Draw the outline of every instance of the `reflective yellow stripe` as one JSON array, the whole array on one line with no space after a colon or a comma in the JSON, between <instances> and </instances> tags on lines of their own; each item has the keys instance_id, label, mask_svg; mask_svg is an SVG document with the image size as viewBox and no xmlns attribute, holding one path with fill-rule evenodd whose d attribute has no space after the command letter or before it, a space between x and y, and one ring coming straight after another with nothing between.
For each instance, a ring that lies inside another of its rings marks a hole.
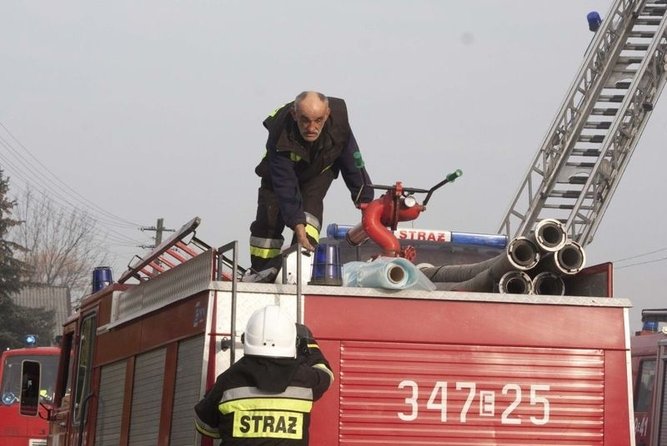
<instances>
[{"instance_id":1,"label":"reflective yellow stripe","mask_svg":"<svg viewBox=\"0 0 667 446\"><path fill-rule=\"evenodd\" d=\"M253 256L265 259L271 259L276 257L280 255L281 251L280 249L274 248L270 249L266 248L260 248L252 246L250 248L250 255Z\"/></svg>"},{"instance_id":2,"label":"reflective yellow stripe","mask_svg":"<svg viewBox=\"0 0 667 446\"><path fill-rule=\"evenodd\" d=\"M251 247L268 248L281 248L284 240L282 239L274 239L251 236L250 239L250 243L249 243Z\"/></svg>"},{"instance_id":3,"label":"reflective yellow stripe","mask_svg":"<svg viewBox=\"0 0 667 446\"><path fill-rule=\"evenodd\" d=\"M307 413L311 411L312 407L313 401L287 398L246 398L246 399L226 401L219 404L218 408L222 414L227 414L232 412L256 410L284 410Z\"/></svg>"},{"instance_id":4,"label":"reflective yellow stripe","mask_svg":"<svg viewBox=\"0 0 667 446\"><path fill-rule=\"evenodd\" d=\"M279 111L286 105L287 105L287 103L273 110L268 116L269 117L274 117L277 113Z\"/></svg>"},{"instance_id":5,"label":"reflective yellow stripe","mask_svg":"<svg viewBox=\"0 0 667 446\"><path fill-rule=\"evenodd\" d=\"M305 228L306 232L306 234L315 240L319 240L319 230L315 227L309 224L307 224Z\"/></svg>"},{"instance_id":6,"label":"reflective yellow stripe","mask_svg":"<svg viewBox=\"0 0 667 446\"><path fill-rule=\"evenodd\" d=\"M326 171L327 170L333 166L331 165L329 165L325 167L320 173L322 173Z\"/></svg>"},{"instance_id":7,"label":"reflective yellow stripe","mask_svg":"<svg viewBox=\"0 0 667 446\"><path fill-rule=\"evenodd\" d=\"M290 152L290 157L291 161L296 162L300 161L303 158L297 154L293 152Z\"/></svg>"},{"instance_id":8,"label":"reflective yellow stripe","mask_svg":"<svg viewBox=\"0 0 667 446\"><path fill-rule=\"evenodd\" d=\"M304 212L306 220L306 224L308 224L314 227L319 231L321 227L319 219L317 218L313 215L308 212Z\"/></svg>"},{"instance_id":9,"label":"reflective yellow stripe","mask_svg":"<svg viewBox=\"0 0 667 446\"><path fill-rule=\"evenodd\" d=\"M276 411L252 411L248 412L234 412L233 435L234 438L282 438L299 440L303 438L304 415L300 413Z\"/></svg>"}]
</instances>

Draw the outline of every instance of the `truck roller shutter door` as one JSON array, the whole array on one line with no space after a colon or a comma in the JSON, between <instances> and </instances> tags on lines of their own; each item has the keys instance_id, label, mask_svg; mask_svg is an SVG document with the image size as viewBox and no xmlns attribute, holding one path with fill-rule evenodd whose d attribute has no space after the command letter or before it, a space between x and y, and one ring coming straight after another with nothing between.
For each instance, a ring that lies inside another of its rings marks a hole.
<instances>
[{"instance_id":1,"label":"truck roller shutter door","mask_svg":"<svg viewBox=\"0 0 667 446\"><path fill-rule=\"evenodd\" d=\"M170 440L170 446L178 446L195 444L196 432L193 427L193 408L198 401L199 397L202 375L202 367L204 351L204 335L179 342L178 350L176 379Z\"/></svg>"},{"instance_id":2,"label":"truck roller shutter door","mask_svg":"<svg viewBox=\"0 0 667 446\"><path fill-rule=\"evenodd\" d=\"M129 444L133 446L154 446L158 443L158 439L165 365L166 349L162 348L139 355L136 359L131 412L131 419L129 437Z\"/></svg>"},{"instance_id":3,"label":"truck roller shutter door","mask_svg":"<svg viewBox=\"0 0 667 446\"><path fill-rule=\"evenodd\" d=\"M95 443L99 446L115 446L119 444L120 440L122 412L124 396L126 369L127 362L124 360L102 367L101 371L97 422L96 426Z\"/></svg>"}]
</instances>

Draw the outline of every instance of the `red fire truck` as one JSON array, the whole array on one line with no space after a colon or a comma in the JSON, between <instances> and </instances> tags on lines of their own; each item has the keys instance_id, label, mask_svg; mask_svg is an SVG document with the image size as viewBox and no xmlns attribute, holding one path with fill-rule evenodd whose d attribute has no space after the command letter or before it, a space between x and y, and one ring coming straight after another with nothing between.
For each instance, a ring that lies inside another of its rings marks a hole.
<instances>
[{"instance_id":1,"label":"red fire truck","mask_svg":"<svg viewBox=\"0 0 667 446\"><path fill-rule=\"evenodd\" d=\"M47 410L52 400L55 388L57 365L60 352L58 347L32 347L8 350L2 352L0 367L0 393L2 400L0 407L0 444L7 446L32 446L45 445L48 431ZM35 370L36 367L40 369L41 380L35 381L31 386L36 392L31 395L27 383L24 379L26 370ZM38 403L45 405L41 409Z\"/></svg>"},{"instance_id":2,"label":"red fire truck","mask_svg":"<svg viewBox=\"0 0 667 446\"><path fill-rule=\"evenodd\" d=\"M50 445L207 445L193 430L193 406L220 373L243 354L240 338L246 320L256 308L277 302L314 332L336 375L336 383L315 406L311 426L311 445L457 445L464 444L515 445L519 444L627 446L634 443L631 411L628 318L629 301L611 297L610 264L586 269L567 280L568 296L482 292L398 290L286 283L267 284L238 282L237 242L214 249L192 236L197 218L185 226L113 284L83 299L79 312L65 326L49 436ZM499 251L431 240L408 240L416 245L416 252L440 250L441 255L487 258ZM301 257L296 255L298 276Z\"/></svg>"},{"instance_id":3,"label":"red fire truck","mask_svg":"<svg viewBox=\"0 0 667 446\"><path fill-rule=\"evenodd\" d=\"M667 439L665 428L665 383L667 352L667 309L644 309L642 313L643 328L633 336L631 342L632 368L634 387L634 411L637 446L655 446L664 444Z\"/></svg>"}]
</instances>

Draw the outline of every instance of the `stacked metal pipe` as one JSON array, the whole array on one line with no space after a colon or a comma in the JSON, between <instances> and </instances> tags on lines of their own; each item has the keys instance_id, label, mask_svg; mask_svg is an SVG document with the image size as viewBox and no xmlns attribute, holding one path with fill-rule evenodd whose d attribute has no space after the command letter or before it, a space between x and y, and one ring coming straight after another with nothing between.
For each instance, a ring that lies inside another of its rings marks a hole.
<instances>
[{"instance_id":1,"label":"stacked metal pipe","mask_svg":"<svg viewBox=\"0 0 667 446\"><path fill-rule=\"evenodd\" d=\"M513 294L530 294L561 295L565 294L565 285L562 276L577 274L585 265L585 253L580 244L569 239L563 225L556 219L546 219L539 222L528 237L516 237L508 243L505 252L491 259L474 264L431 266L422 266L421 270L435 285L438 290L449 290L508 293Z\"/></svg>"}]
</instances>

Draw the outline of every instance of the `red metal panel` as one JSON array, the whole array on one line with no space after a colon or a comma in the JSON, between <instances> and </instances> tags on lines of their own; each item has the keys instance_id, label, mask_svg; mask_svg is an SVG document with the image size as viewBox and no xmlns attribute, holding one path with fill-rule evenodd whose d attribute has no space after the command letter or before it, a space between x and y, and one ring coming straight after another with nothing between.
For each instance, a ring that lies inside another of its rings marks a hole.
<instances>
[{"instance_id":1,"label":"red metal panel","mask_svg":"<svg viewBox=\"0 0 667 446\"><path fill-rule=\"evenodd\" d=\"M602 445L604 405L604 358L601 350L587 350L387 343L373 342L343 342L342 347L340 381L340 445L385 443L395 445L436 445L477 444L511 445L522 444L561 445Z\"/></svg>"},{"instance_id":2,"label":"red metal panel","mask_svg":"<svg viewBox=\"0 0 667 446\"><path fill-rule=\"evenodd\" d=\"M141 351L147 351L178 340L187 338L202 332L205 327L205 319L200 316L206 312L209 296L206 290L184 300L180 301L151 314L141 320Z\"/></svg>"},{"instance_id":3,"label":"red metal panel","mask_svg":"<svg viewBox=\"0 0 667 446\"><path fill-rule=\"evenodd\" d=\"M594 306L555 305L551 304L442 300L317 296L307 296L305 308L307 324L317 329L317 335L321 338L359 340L429 342L439 339L446 339L448 343L494 345L525 345L547 347L619 349L626 349L623 312L621 308Z\"/></svg>"},{"instance_id":4,"label":"red metal panel","mask_svg":"<svg viewBox=\"0 0 667 446\"><path fill-rule=\"evenodd\" d=\"M325 354L332 368L335 377L334 382L329 389L319 401L317 401L313 407L310 430L310 445L316 446L333 445L338 445L337 439L339 435L338 411L340 396L340 358L341 354L339 342L321 340L317 341L320 347Z\"/></svg>"},{"instance_id":5,"label":"red metal panel","mask_svg":"<svg viewBox=\"0 0 667 446\"><path fill-rule=\"evenodd\" d=\"M629 438L634 437L635 433L630 431L630 427L628 423L619 422L619 420L629 420L633 415L631 407L632 403L632 398L628 384L627 360L628 358L627 352L621 351L607 351L605 354L605 381L604 385L605 397L605 438L608 439L606 444L624 446L629 444Z\"/></svg>"},{"instance_id":6,"label":"red metal panel","mask_svg":"<svg viewBox=\"0 0 667 446\"><path fill-rule=\"evenodd\" d=\"M108 363L159 347L178 340L187 338L200 333L204 330L205 320L200 314L205 314L208 303L208 290L195 295L187 300L183 300L125 324L120 325L107 332L97 336L97 343L95 351L95 367Z\"/></svg>"},{"instance_id":7,"label":"red metal panel","mask_svg":"<svg viewBox=\"0 0 667 446\"><path fill-rule=\"evenodd\" d=\"M627 351L623 308L526 302L509 299L505 302L486 301L399 299L388 297L314 296L308 295L304 307L304 320L313 331L336 372L336 386L316 405L311 432L321 433L322 426L339 417L338 434L329 428L319 444L344 445L514 445L567 446L584 445L626 446L630 441Z\"/></svg>"}]
</instances>

